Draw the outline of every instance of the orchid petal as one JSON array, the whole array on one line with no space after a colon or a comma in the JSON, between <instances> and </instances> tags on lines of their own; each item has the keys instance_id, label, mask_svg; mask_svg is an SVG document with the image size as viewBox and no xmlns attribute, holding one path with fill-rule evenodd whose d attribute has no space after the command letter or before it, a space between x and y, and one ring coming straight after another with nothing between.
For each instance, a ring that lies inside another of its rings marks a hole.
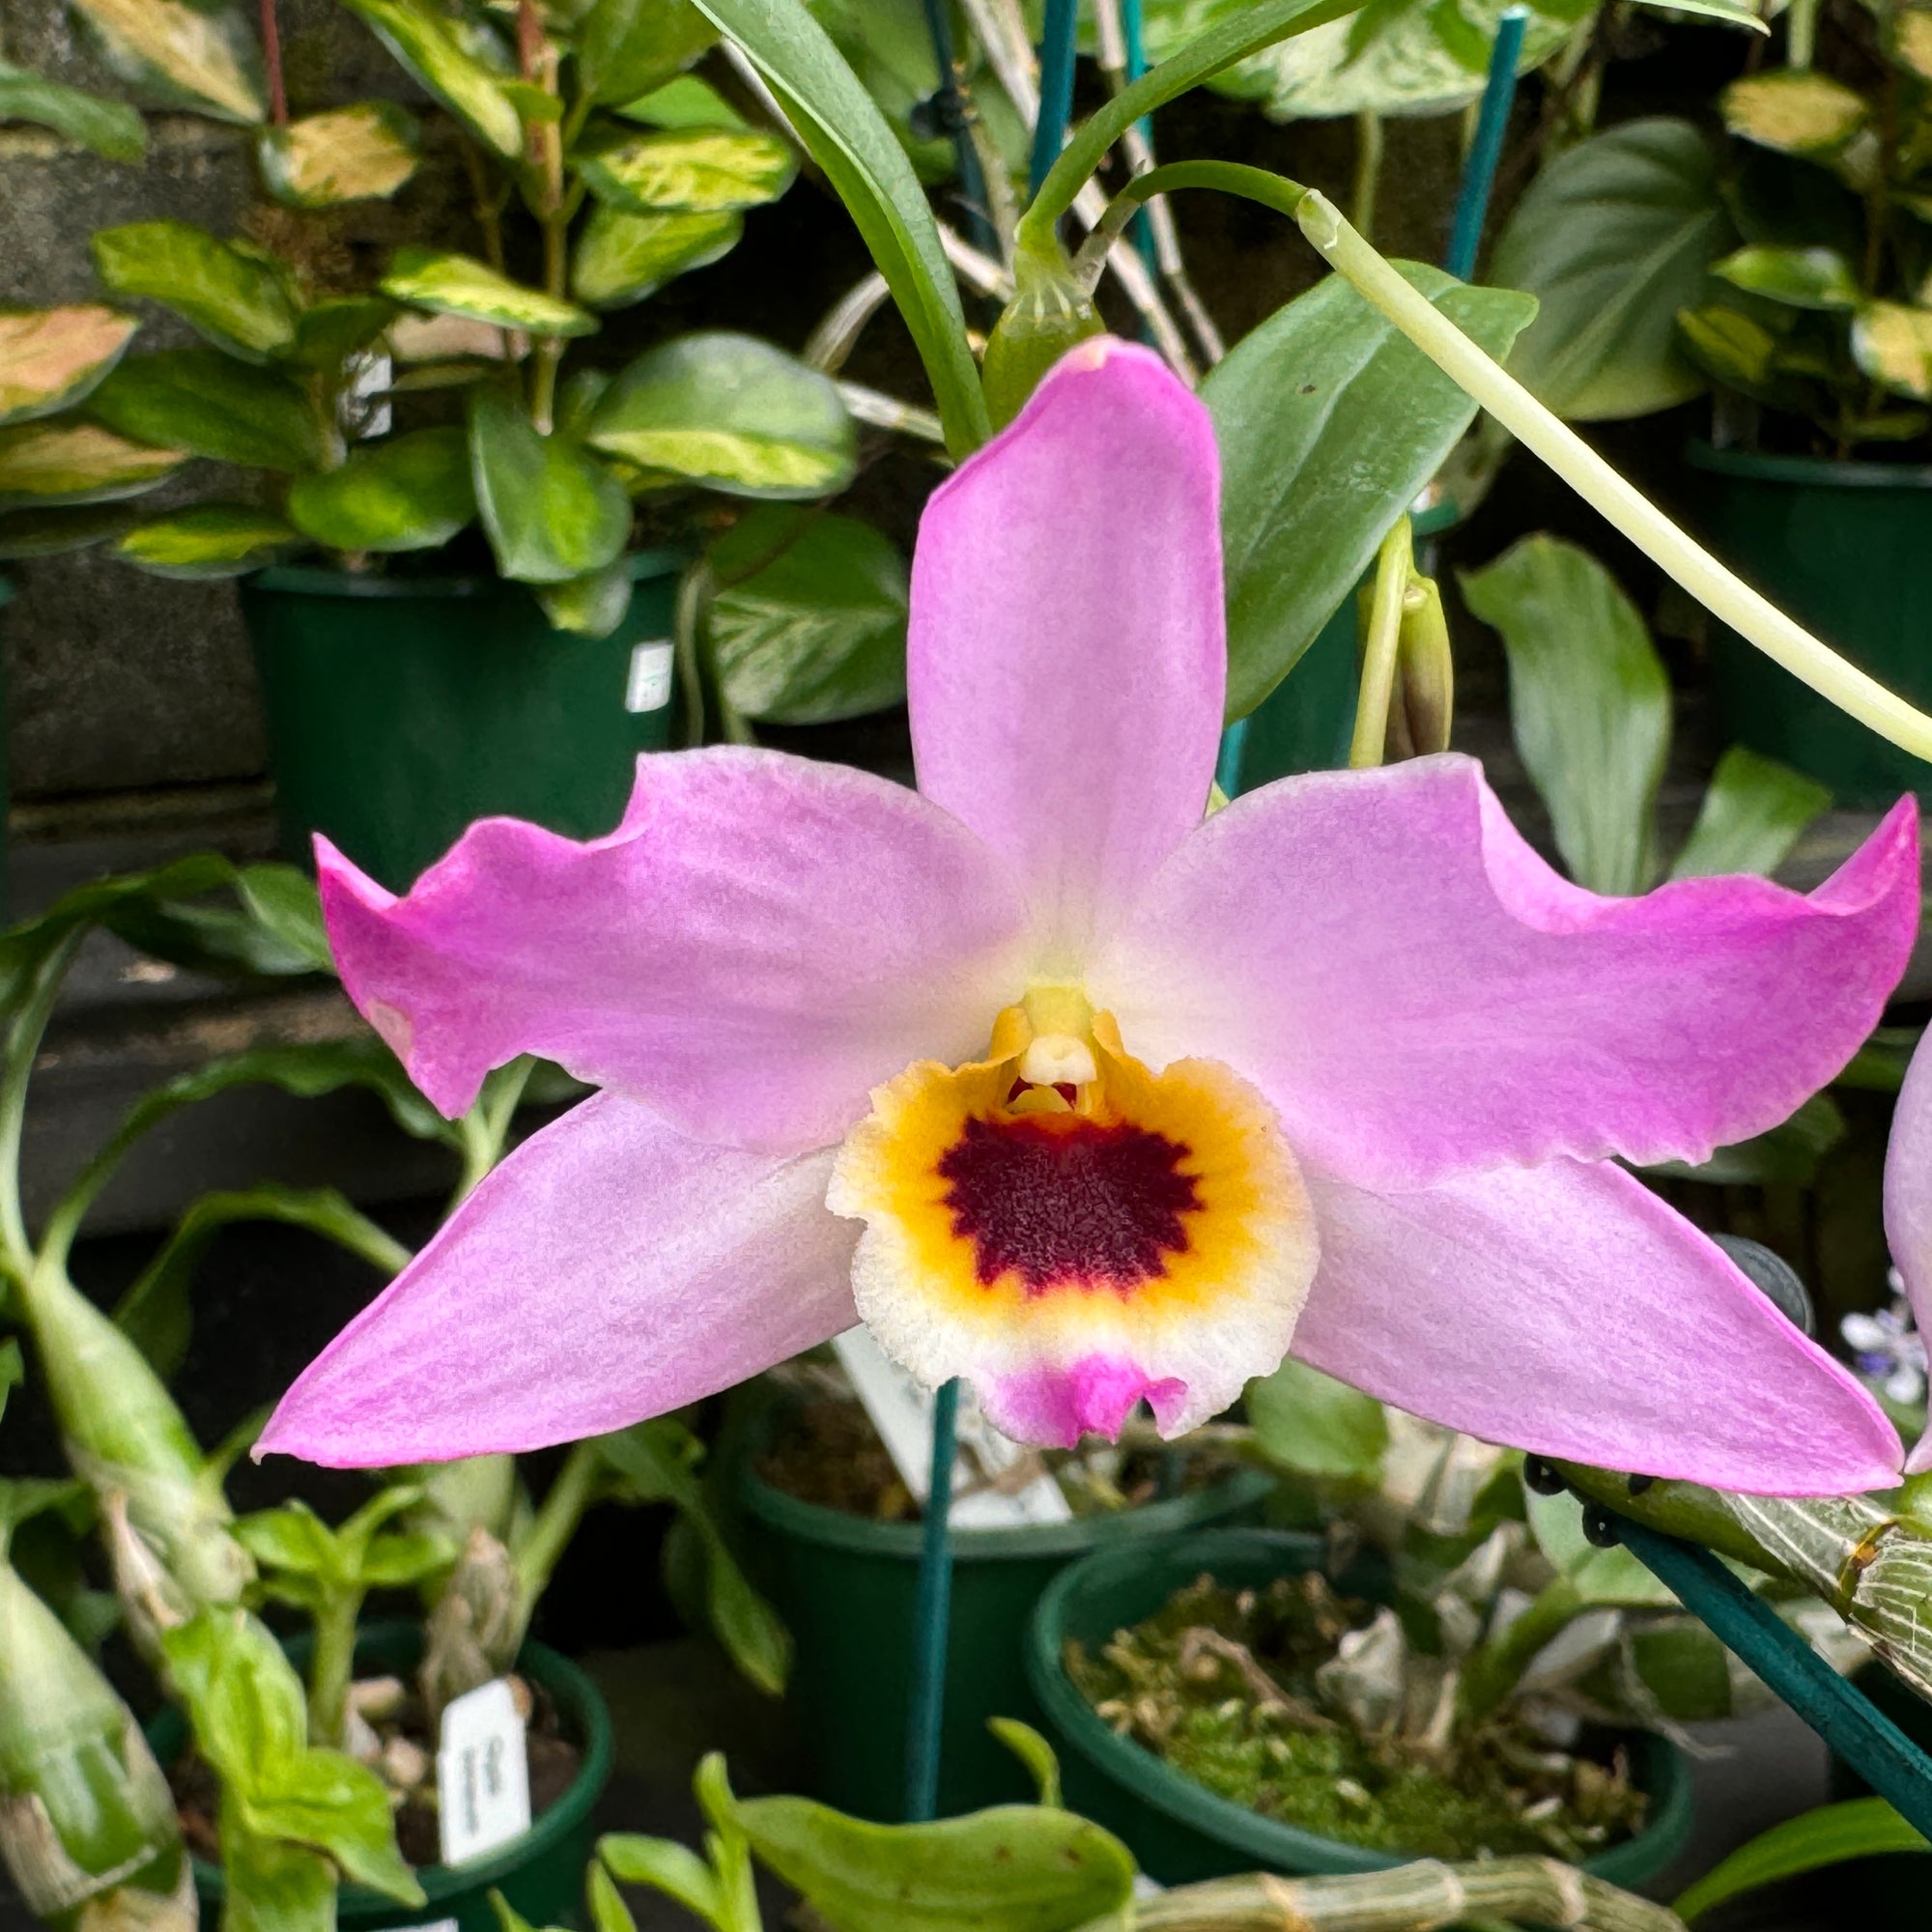
<instances>
[{"instance_id":1,"label":"orchid petal","mask_svg":"<svg viewBox=\"0 0 1932 1932\"><path fill-rule=\"evenodd\" d=\"M920 787L1009 860L1028 889L1041 941L1041 970L1076 968L1088 943L1200 820L1212 778L1227 667L1218 521L1218 459L1208 412L1149 351L1101 337L1073 350L1045 379L1016 421L932 496L922 522L912 571L907 681Z\"/></svg>"},{"instance_id":2,"label":"orchid petal","mask_svg":"<svg viewBox=\"0 0 1932 1932\"><path fill-rule=\"evenodd\" d=\"M1365 1187L1414 1189L1454 1174L1559 1156L1692 1160L1776 1124L1841 1068L1877 1020L1912 949L1919 914L1916 806L1906 798L1837 873L1806 896L1754 877L1691 878L1634 899L1601 898L1558 877L1513 830L1472 759L1445 754L1377 771L1311 774L1274 783L1219 812L1162 868L1131 923L1087 979L1092 997L1114 1012L1130 1049L1155 1065L1186 1053L1223 1059L1267 1092L1297 1152Z\"/></svg>"},{"instance_id":3,"label":"orchid petal","mask_svg":"<svg viewBox=\"0 0 1932 1932\"><path fill-rule=\"evenodd\" d=\"M1316 1173L1307 1175L1320 1231L1321 1263L1291 1350L1297 1358L1407 1410L1474 1435L1548 1456L1745 1492L1824 1495L1894 1485L1902 1453L1892 1427L1860 1382L1784 1318L1715 1245L1617 1166L1557 1160L1540 1168L1464 1177L1417 1193L1376 1195Z\"/></svg>"},{"instance_id":4,"label":"orchid petal","mask_svg":"<svg viewBox=\"0 0 1932 1932\"><path fill-rule=\"evenodd\" d=\"M1885 1168L1884 1202L1885 1226L1890 1250L1912 1306L1916 1325L1922 1334L1932 1334L1932 1051L1922 1039L1912 1059L1896 1103ZM1932 1428L1925 1430L1907 1462L1907 1473L1918 1474L1932 1466Z\"/></svg>"},{"instance_id":5,"label":"orchid petal","mask_svg":"<svg viewBox=\"0 0 1932 1932\"><path fill-rule=\"evenodd\" d=\"M487 1070L527 1051L558 1061L580 1078L629 1093L685 1132L719 1143L794 1151L833 1142L866 1110L867 1091L917 1057L983 1051L990 1017L1011 995L1021 901L997 860L942 810L904 788L841 766L730 747L642 758L626 817L610 837L582 844L509 818L480 821L400 901L318 840L324 904L346 988L438 1106L452 1116L470 1104Z\"/></svg>"},{"instance_id":6,"label":"orchid petal","mask_svg":"<svg viewBox=\"0 0 1932 1932\"><path fill-rule=\"evenodd\" d=\"M637 1104L607 1093L591 1097L523 1146L480 1183L412 1264L314 1361L284 1398L256 1447L332 1466L381 1466L529 1449L609 1432L702 1398L853 1324L849 1273L856 1230L823 1208L830 1150L783 1159L712 1148L680 1136Z\"/></svg>"}]
</instances>

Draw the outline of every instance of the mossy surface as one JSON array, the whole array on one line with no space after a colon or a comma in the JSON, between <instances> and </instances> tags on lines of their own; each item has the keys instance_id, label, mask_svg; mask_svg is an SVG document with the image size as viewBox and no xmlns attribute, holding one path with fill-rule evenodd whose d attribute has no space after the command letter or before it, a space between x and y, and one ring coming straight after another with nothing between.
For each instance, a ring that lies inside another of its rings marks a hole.
<instances>
[{"instance_id":1,"label":"mossy surface","mask_svg":"<svg viewBox=\"0 0 1932 1932\"><path fill-rule=\"evenodd\" d=\"M1160 1612L1114 1637L1096 1656L1069 1640L1065 1659L1070 1680L1106 1721L1208 1789L1261 1815L1349 1843L1394 1853L1451 1859L1542 1853L1578 1861L1628 1835L1641 1823L1644 1796L1630 1785L1619 1752L1608 1765L1560 1750L1508 1717L1469 1733L1416 1740L1391 1732L1364 1738L1327 1706L1316 1675L1346 1635L1372 1621L1374 1605L1336 1594L1321 1576L1280 1578L1265 1591L1230 1591L1205 1577L1177 1594Z\"/></svg>"}]
</instances>

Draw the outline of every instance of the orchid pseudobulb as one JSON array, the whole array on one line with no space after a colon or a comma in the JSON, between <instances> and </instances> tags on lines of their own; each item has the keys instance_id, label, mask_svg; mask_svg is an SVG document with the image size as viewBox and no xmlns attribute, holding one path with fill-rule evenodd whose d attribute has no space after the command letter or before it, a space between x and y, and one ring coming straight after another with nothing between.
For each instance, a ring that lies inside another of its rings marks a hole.
<instances>
[{"instance_id":1,"label":"orchid pseudobulb","mask_svg":"<svg viewBox=\"0 0 1932 1932\"><path fill-rule=\"evenodd\" d=\"M616 1428L726 1386L861 1320L924 1382L965 1375L999 1428L1042 1444L1115 1432L1143 1399L1169 1435L1212 1415L1288 1352L1452 1428L1547 1454L1742 1490L1828 1492L1892 1481L1900 1445L1872 1399L1614 1159L1694 1158L1778 1122L1848 1060L1902 970L1918 922L1917 819L1907 800L1835 876L1805 897L1754 878L1690 879L1638 899L1601 899L1558 878L1514 833L1472 761L1454 755L1282 781L1204 820L1223 706L1225 656L1215 444L1206 412L1146 351L1100 338L1068 354L1008 430L933 495L916 547L908 672L919 793L849 769L737 747L644 758L622 825L582 845L512 820L479 823L400 900L323 846L322 888L346 987L439 1106L460 1111L490 1068L525 1052L549 1056L603 1090L518 1150L290 1391L260 1445L336 1464L384 1464L525 1448Z\"/></svg>"}]
</instances>

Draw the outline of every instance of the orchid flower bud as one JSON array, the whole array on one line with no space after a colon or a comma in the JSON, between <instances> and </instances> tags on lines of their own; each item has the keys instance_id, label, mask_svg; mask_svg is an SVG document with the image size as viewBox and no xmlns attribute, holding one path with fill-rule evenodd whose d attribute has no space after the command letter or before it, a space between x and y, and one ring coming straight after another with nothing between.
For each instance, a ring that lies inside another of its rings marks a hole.
<instances>
[{"instance_id":1,"label":"orchid flower bud","mask_svg":"<svg viewBox=\"0 0 1932 1932\"><path fill-rule=\"evenodd\" d=\"M1433 754L1449 749L1454 704L1454 670L1451 644L1437 583L1428 577L1412 572L1404 595L1395 686L1391 697L1388 738L1391 758Z\"/></svg>"}]
</instances>

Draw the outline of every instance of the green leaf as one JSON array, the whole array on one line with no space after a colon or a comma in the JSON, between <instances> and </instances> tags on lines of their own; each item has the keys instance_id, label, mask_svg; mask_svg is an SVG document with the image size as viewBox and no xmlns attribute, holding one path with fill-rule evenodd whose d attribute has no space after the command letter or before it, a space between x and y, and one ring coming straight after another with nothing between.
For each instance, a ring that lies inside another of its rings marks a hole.
<instances>
[{"instance_id":1,"label":"green leaf","mask_svg":"<svg viewBox=\"0 0 1932 1932\"><path fill-rule=\"evenodd\" d=\"M607 1888L611 1877L626 1885L648 1886L669 1897L715 1927L727 1927L726 1903L712 1867L683 1844L665 1838L625 1833L605 1835L597 1843L597 1863L591 1867L592 1914L600 1932L606 1932L612 1890L600 1906L598 1880L601 1875Z\"/></svg>"},{"instance_id":2,"label":"green leaf","mask_svg":"<svg viewBox=\"0 0 1932 1932\"><path fill-rule=\"evenodd\" d=\"M596 310L615 309L641 300L676 276L712 264L730 251L742 237L743 217L735 212L705 213L634 213L598 202L580 234L573 256L571 287L576 298Z\"/></svg>"},{"instance_id":3,"label":"green leaf","mask_svg":"<svg viewBox=\"0 0 1932 1932\"><path fill-rule=\"evenodd\" d=\"M436 98L494 153L504 159L520 159L524 146L523 121L504 87L515 75L497 72L478 56L476 48L488 43L464 43L450 18L427 0L342 0L344 4L374 31L393 56Z\"/></svg>"},{"instance_id":4,"label":"green leaf","mask_svg":"<svg viewBox=\"0 0 1932 1932\"><path fill-rule=\"evenodd\" d=\"M1704 796L1693 829L1669 870L1671 879L1735 873L1769 874L1776 870L1809 825L1831 805L1831 792L1813 780L1743 746L1732 746L1722 754Z\"/></svg>"},{"instance_id":5,"label":"green leaf","mask_svg":"<svg viewBox=\"0 0 1932 1932\"><path fill-rule=\"evenodd\" d=\"M1858 281L1848 262L1837 250L1823 246L1801 247L1750 243L1712 265L1712 271L1740 289L1790 306L1828 311L1855 309L1862 299Z\"/></svg>"},{"instance_id":6,"label":"green leaf","mask_svg":"<svg viewBox=\"0 0 1932 1932\"><path fill-rule=\"evenodd\" d=\"M621 555L606 568L556 583L536 586L536 595L553 629L589 638L610 637L629 612L633 592L628 558Z\"/></svg>"},{"instance_id":7,"label":"green leaf","mask_svg":"<svg viewBox=\"0 0 1932 1932\"><path fill-rule=\"evenodd\" d=\"M111 429L153 445L168 445L237 465L294 473L318 467L324 458L324 439L311 399L298 384L278 372L252 367L211 348L186 348L130 358L112 371L89 400L87 412Z\"/></svg>"},{"instance_id":8,"label":"green leaf","mask_svg":"<svg viewBox=\"0 0 1932 1932\"><path fill-rule=\"evenodd\" d=\"M236 1520L232 1532L259 1564L272 1570L341 1582L342 1568L333 1533L306 1502L298 1499Z\"/></svg>"},{"instance_id":9,"label":"green leaf","mask_svg":"<svg viewBox=\"0 0 1932 1932\"><path fill-rule=\"evenodd\" d=\"M1677 1599L1625 1547L1601 1548L1589 1542L1583 1531L1583 1504L1568 1491L1547 1496L1525 1489L1527 1519L1536 1543L1552 1566L1574 1584L1587 1605L1631 1606L1672 1605Z\"/></svg>"},{"instance_id":10,"label":"green leaf","mask_svg":"<svg viewBox=\"0 0 1932 1932\"><path fill-rule=\"evenodd\" d=\"M1244 1398L1257 1447L1271 1463L1304 1476L1368 1482L1377 1478L1390 1438L1386 1414L1379 1401L1291 1357L1268 1375L1248 1383Z\"/></svg>"},{"instance_id":11,"label":"green leaf","mask_svg":"<svg viewBox=\"0 0 1932 1932\"><path fill-rule=\"evenodd\" d=\"M1674 1161L1646 1165L1642 1172L1653 1177L1697 1180L1711 1185L1811 1187L1817 1182L1821 1159L1843 1140L1848 1130L1844 1116L1828 1093L1811 1096L1787 1120L1764 1133L1742 1142L1718 1147L1708 1160L1700 1163Z\"/></svg>"},{"instance_id":12,"label":"green leaf","mask_svg":"<svg viewBox=\"0 0 1932 1932\"><path fill-rule=\"evenodd\" d=\"M1807 156L1828 156L1842 146L1866 123L1870 110L1861 95L1824 74L1809 71L1785 70L1744 77L1728 85L1719 98L1726 128L1735 136L1782 153Z\"/></svg>"},{"instance_id":13,"label":"green leaf","mask_svg":"<svg viewBox=\"0 0 1932 1932\"><path fill-rule=\"evenodd\" d=\"M117 72L161 102L234 123L256 125L267 119L259 48L242 9L224 0L74 0Z\"/></svg>"},{"instance_id":14,"label":"green leaf","mask_svg":"<svg viewBox=\"0 0 1932 1932\"><path fill-rule=\"evenodd\" d=\"M1727 305L1716 304L1679 311L1676 320L1686 353L1718 383L1776 408L1807 414L1807 386L1794 382L1779 366L1777 338L1754 319Z\"/></svg>"},{"instance_id":15,"label":"green leaf","mask_svg":"<svg viewBox=\"0 0 1932 1932\"><path fill-rule=\"evenodd\" d=\"M736 1802L732 1815L759 1859L798 1892L833 1932L1067 1932L1122 1910L1131 1898L1134 1863L1124 1845L1099 1827L1060 1808L1004 1805L933 1824L890 1826L849 1818L809 1800L780 1797Z\"/></svg>"},{"instance_id":16,"label":"green leaf","mask_svg":"<svg viewBox=\"0 0 1932 1932\"><path fill-rule=\"evenodd\" d=\"M247 1831L231 1804L222 1807L222 1865L226 1897L220 1932L335 1932L338 1880L333 1866L320 1854L298 1845L265 1839Z\"/></svg>"},{"instance_id":17,"label":"green leaf","mask_svg":"<svg viewBox=\"0 0 1932 1932\"><path fill-rule=\"evenodd\" d=\"M382 297L354 297L323 300L304 309L298 318L296 341L286 359L298 367L327 371L333 376L342 362L372 344L396 316L396 306Z\"/></svg>"},{"instance_id":18,"label":"green leaf","mask_svg":"<svg viewBox=\"0 0 1932 1932\"><path fill-rule=\"evenodd\" d=\"M185 459L185 449L155 446L155 438L132 441L92 423L68 421L31 422L0 430L0 509L23 505L81 505L116 501L146 493L166 479Z\"/></svg>"},{"instance_id":19,"label":"green leaf","mask_svg":"<svg viewBox=\"0 0 1932 1932\"><path fill-rule=\"evenodd\" d=\"M1041 1807L1061 1809L1063 1802L1061 1775L1058 1757L1048 1740L1029 1724L1009 1718L995 1717L988 1719L988 1727L999 1741L1015 1753L1035 1779Z\"/></svg>"},{"instance_id":20,"label":"green leaf","mask_svg":"<svg viewBox=\"0 0 1932 1932\"><path fill-rule=\"evenodd\" d=\"M1822 1806L1772 1828L1729 1856L1672 1902L1677 1916L1689 1924L1730 1898L1789 1877L1853 1860L1894 1853L1927 1851L1929 1842L1883 1799L1871 1797Z\"/></svg>"},{"instance_id":21,"label":"green leaf","mask_svg":"<svg viewBox=\"0 0 1932 1932\"><path fill-rule=\"evenodd\" d=\"M80 402L115 365L139 325L99 304L75 304L42 310L0 310L0 425L41 418Z\"/></svg>"},{"instance_id":22,"label":"green leaf","mask_svg":"<svg viewBox=\"0 0 1932 1932\"><path fill-rule=\"evenodd\" d=\"M1471 400L1339 276L1331 276L1254 329L1207 379L1202 393L1213 418L1223 469L1222 517L1229 625L1228 719L1247 716L1288 673L1373 560L1383 538L1442 464L1475 415ZM1432 267L1402 263L1404 276L1492 354L1501 355L1534 312L1531 299L1512 292L1465 287Z\"/></svg>"},{"instance_id":23,"label":"green leaf","mask_svg":"<svg viewBox=\"0 0 1932 1932\"><path fill-rule=\"evenodd\" d=\"M1900 9L1890 16L1889 55L1894 64L1923 79L1932 79L1932 16L1919 8L1909 7Z\"/></svg>"},{"instance_id":24,"label":"green leaf","mask_svg":"<svg viewBox=\"0 0 1932 1932\"><path fill-rule=\"evenodd\" d=\"M891 290L923 359L953 456L963 457L987 439L990 428L956 288L930 208L903 148L823 28L799 0L699 0L700 11L740 47L763 75L853 220Z\"/></svg>"},{"instance_id":25,"label":"green leaf","mask_svg":"<svg viewBox=\"0 0 1932 1932\"><path fill-rule=\"evenodd\" d=\"M604 465L563 433L541 436L513 396L491 388L472 396L469 413L469 452L477 506L501 574L515 581L554 584L603 569L622 554L631 526L631 506L621 485Z\"/></svg>"},{"instance_id":26,"label":"green leaf","mask_svg":"<svg viewBox=\"0 0 1932 1932\"><path fill-rule=\"evenodd\" d=\"M256 149L264 184L275 199L297 209L321 209L361 199L386 199L412 177L419 159L420 129L415 118L396 102L376 99L310 115L263 131Z\"/></svg>"},{"instance_id":27,"label":"green leaf","mask_svg":"<svg viewBox=\"0 0 1932 1932\"><path fill-rule=\"evenodd\" d=\"M237 1807L249 1829L263 1836L314 1846L333 1859L349 1879L408 1906L423 1906L427 1897L396 1846L387 1788L376 1772L338 1751L309 1748L270 1787L262 1782L243 1787Z\"/></svg>"},{"instance_id":28,"label":"green leaf","mask_svg":"<svg viewBox=\"0 0 1932 1932\"><path fill-rule=\"evenodd\" d=\"M129 513L116 505L18 511L0 517L0 562L66 554L89 548L121 534L128 528Z\"/></svg>"},{"instance_id":29,"label":"green leaf","mask_svg":"<svg viewBox=\"0 0 1932 1932\"><path fill-rule=\"evenodd\" d=\"M473 519L476 509L465 431L452 427L418 430L357 448L339 469L299 477L287 498L290 518L304 533L338 551L391 553L436 548L447 542Z\"/></svg>"},{"instance_id":30,"label":"green leaf","mask_svg":"<svg viewBox=\"0 0 1932 1932\"><path fill-rule=\"evenodd\" d=\"M258 363L288 351L295 343L297 306L279 269L185 221L162 219L98 230L90 242L97 273L106 286L122 296L154 298L177 313L218 349Z\"/></svg>"},{"instance_id":31,"label":"green leaf","mask_svg":"<svg viewBox=\"0 0 1932 1932\"><path fill-rule=\"evenodd\" d=\"M542 335L572 337L596 331L597 320L568 301L513 282L472 257L412 245L398 248L381 287L386 295L420 308Z\"/></svg>"},{"instance_id":32,"label":"green leaf","mask_svg":"<svg viewBox=\"0 0 1932 1932\"><path fill-rule=\"evenodd\" d=\"M894 545L868 526L852 519L766 505L753 508L711 546L708 560L719 587L709 606L706 632L714 666L726 699L742 716L788 724L817 724L864 715L904 701L905 645L909 591L906 565Z\"/></svg>"},{"instance_id":33,"label":"green leaf","mask_svg":"<svg viewBox=\"0 0 1932 1932\"><path fill-rule=\"evenodd\" d=\"M578 79L585 97L600 105L631 101L665 83L701 57L717 42L718 31L689 0L599 0L584 21L578 55Z\"/></svg>"},{"instance_id":34,"label":"green leaf","mask_svg":"<svg viewBox=\"0 0 1932 1932\"><path fill-rule=\"evenodd\" d=\"M157 576L189 580L213 580L237 576L262 567L300 542L299 533L274 513L246 503L202 503L144 522L123 536L114 548L116 555Z\"/></svg>"},{"instance_id":35,"label":"green leaf","mask_svg":"<svg viewBox=\"0 0 1932 1932\"><path fill-rule=\"evenodd\" d=\"M638 98L617 104L615 110L623 119L662 128L717 128L747 129L751 124L707 82L685 73Z\"/></svg>"},{"instance_id":36,"label":"green leaf","mask_svg":"<svg viewBox=\"0 0 1932 1932\"><path fill-rule=\"evenodd\" d=\"M133 107L43 78L0 59L0 122L25 122L43 127L111 160L137 162L144 157L147 142L145 124Z\"/></svg>"},{"instance_id":37,"label":"green leaf","mask_svg":"<svg viewBox=\"0 0 1932 1932\"><path fill-rule=\"evenodd\" d=\"M1593 892L1614 895L1641 893L1655 878L1654 809L1673 723L1669 683L1641 618L1606 570L1578 547L1546 535L1533 535L1480 571L1460 574L1470 611L1501 633L1509 661L1512 729L1517 748L1550 814L1556 844L1573 878Z\"/></svg>"},{"instance_id":38,"label":"green leaf","mask_svg":"<svg viewBox=\"0 0 1932 1932\"><path fill-rule=\"evenodd\" d=\"M576 164L593 193L604 203L636 214L667 210L704 213L739 211L775 201L789 187L798 168L791 145L774 134L714 128L676 128L639 133L612 128L595 133L575 156Z\"/></svg>"},{"instance_id":39,"label":"green leaf","mask_svg":"<svg viewBox=\"0 0 1932 1932\"><path fill-rule=\"evenodd\" d=\"M1852 356L1863 372L1886 389L1922 401L1932 400L1932 311L1877 300L1861 306L1854 319L1851 334Z\"/></svg>"},{"instance_id":40,"label":"green leaf","mask_svg":"<svg viewBox=\"0 0 1932 1932\"><path fill-rule=\"evenodd\" d=\"M1710 145L1691 122L1658 117L1627 123L1563 152L1542 169L1512 213L1496 242L1489 280L1535 295L1540 308L1510 355L1509 369L1551 411L1572 420L1607 420L1648 414L1685 401L1703 385L1681 353L1673 321L1678 308L1696 299L1708 268L1733 239L1732 223L1721 202Z\"/></svg>"},{"instance_id":41,"label":"green leaf","mask_svg":"<svg viewBox=\"0 0 1932 1932\"><path fill-rule=\"evenodd\" d=\"M207 1609L161 1636L174 1690L186 1711L200 1753L224 1781L243 1788L277 1775L306 1749L306 1712L302 1684L276 1640L260 1621L240 1608Z\"/></svg>"},{"instance_id":42,"label":"green leaf","mask_svg":"<svg viewBox=\"0 0 1932 1932\"><path fill-rule=\"evenodd\" d=\"M855 428L833 381L761 339L722 330L676 337L634 360L615 381L593 418L589 439L597 447L647 469L662 470L733 495L783 498L830 496L849 483L856 467Z\"/></svg>"},{"instance_id":43,"label":"green leaf","mask_svg":"<svg viewBox=\"0 0 1932 1932\"><path fill-rule=\"evenodd\" d=\"M281 945L292 963L291 970L332 972L334 967L315 882L296 866L279 863L261 863L242 868L236 883L239 896L245 914Z\"/></svg>"}]
</instances>

